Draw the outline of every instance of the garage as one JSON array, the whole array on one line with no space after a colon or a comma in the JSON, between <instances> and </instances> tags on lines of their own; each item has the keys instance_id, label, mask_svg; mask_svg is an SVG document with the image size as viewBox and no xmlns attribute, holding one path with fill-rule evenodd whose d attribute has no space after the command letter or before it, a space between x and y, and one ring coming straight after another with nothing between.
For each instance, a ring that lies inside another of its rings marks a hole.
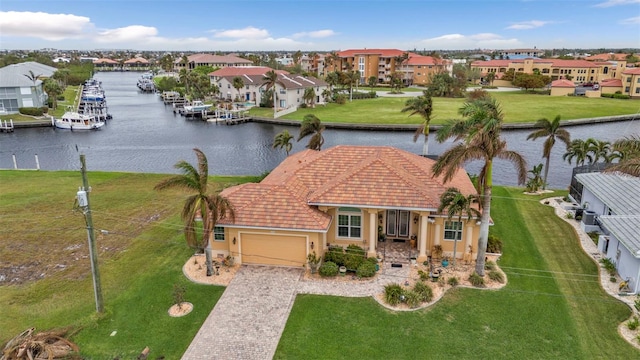
<instances>
[{"instance_id":1,"label":"garage","mask_svg":"<svg viewBox=\"0 0 640 360\"><path fill-rule=\"evenodd\" d=\"M241 240L240 247L242 263L247 264L290 266L300 267L306 264L306 258L307 254L306 249L306 237L302 236L293 236L266 234L241 234Z\"/></svg>"}]
</instances>

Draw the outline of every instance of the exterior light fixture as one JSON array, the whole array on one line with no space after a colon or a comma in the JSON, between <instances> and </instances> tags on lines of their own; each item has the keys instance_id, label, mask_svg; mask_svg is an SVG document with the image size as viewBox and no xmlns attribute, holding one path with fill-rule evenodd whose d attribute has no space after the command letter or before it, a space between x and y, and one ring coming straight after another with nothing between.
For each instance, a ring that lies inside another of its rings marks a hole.
<instances>
[{"instance_id":1,"label":"exterior light fixture","mask_svg":"<svg viewBox=\"0 0 640 360\"><path fill-rule=\"evenodd\" d=\"M314 242L311 242L310 247L313 251L314 248Z\"/></svg>"}]
</instances>

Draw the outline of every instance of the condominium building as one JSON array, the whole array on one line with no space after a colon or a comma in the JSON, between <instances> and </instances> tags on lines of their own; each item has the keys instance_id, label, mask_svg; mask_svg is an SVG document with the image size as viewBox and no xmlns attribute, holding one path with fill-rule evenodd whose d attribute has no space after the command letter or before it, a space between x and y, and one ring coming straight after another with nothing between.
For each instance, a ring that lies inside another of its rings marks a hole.
<instances>
[{"instance_id":1,"label":"condominium building","mask_svg":"<svg viewBox=\"0 0 640 360\"><path fill-rule=\"evenodd\" d=\"M253 65L252 61L233 55L215 55L202 53L200 54L194 54L187 56L187 63L184 62L183 58L177 58L174 62L174 71L178 72L182 69L187 69L188 72L198 66L211 66L215 68L234 67L250 66Z\"/></svg>"}]
</instances>

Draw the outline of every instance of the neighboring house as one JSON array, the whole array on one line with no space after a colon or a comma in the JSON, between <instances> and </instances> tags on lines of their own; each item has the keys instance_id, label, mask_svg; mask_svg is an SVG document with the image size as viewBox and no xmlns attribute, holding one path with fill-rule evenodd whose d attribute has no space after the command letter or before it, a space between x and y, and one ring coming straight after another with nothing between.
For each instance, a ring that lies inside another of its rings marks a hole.
<instances>
[{"instance_id":1,"label":"neighboring house","mask_svg":"<svg viewBox=\"0 0 640 360\"><path fill-rule=\"evenodd\" d=\"M9 65L0 69L0 105L8 113L17 113L21 107L39 107L46 106L47 102L47 96L43 89L43 79L51 77L57 68L35 62L25 62L16 64ZM30 71L39 78L33 81L26 76L31 74Z\"/></svg>"},{"instance_id":2,"label":"neighboring house","mask_svg":"<svg viewBox=\"0 0 640 360\"><path fill-rule=\"evenodd\" d=\"M604 234L599 237L598 248L601 253L615 263L618 273L623 280L628 278L631 291L636 294L640 293L640 178L617 173L584 173L575 175L576 180L583 185L580 203L585 210L581 226L588 231L594 226L599 226Z\"/></svg>"},{"instance_id":3,"label":"neighboring house","mask_svg":"<svg viewBox=\"0 0 640 360\"><path fill-rule=\"evenodd\" d=\"M421 55L410 54L408 59L402 62L402 63L397 70L403 73L403 81L405 86L414 85L427 85L430 83L431 77L439 73L448 72L452 69L452 64L450 61L432 57L430 56L419 56Z\"/></svg>"},{"instance_id":4,"label":"neighboring house","mask_svg":"<svg viewBox=\"0 0 640 360\"><path fill-rule=\"evenodd\" d=\"M126 60L123 64L123 69L129 71L147 71L151 70L150 63L147 59L140 57L136 57L131 59Z\"/></svg>"},{"instance_id":5,"label":"neighboring house","mask_svg":"<svg viewBox=\"0 0 640 360\"><path fill-rule=\"evenodd\" d=\"M120 65L118 61L107 58L101 58L99 59L93 60L94 67L96 71L107 71L120 70Z\"/></svg>"},{"instance_id":6,"label":"neighboring house","mask_svg":"<svg viewBox=\"0 0 640 360\"><path fill-rule=\"evenodd\" d=\"M219 88L221 97L228 100L234 100L238 98L243 101L247 101L252 102L257 105L261 103L265 90L263 77L272 68L255 66L250 66L246 67L231 67L217 70L209 74L212 82L216 84ZM310 76L292 75L285 71L275 70L278 75L278 80L276 86L276 105L279 110L294 109L304 103L303 95L305 90L310 87L314 89L316 95L315 104L324 104L324 99L321 94L329 85L324 81ZM240 77L243 79L244 87L238 92L233 86L233 78Z\"/></svg>"},{"instance_id":7,"label":"neighboring house","mask_svg":"<svg viewBox=\"0 0 640 360\"><path fill-rule=\"evenodd\" d=\"M560 79L558 80L552 81L551 85L551 89L550 96L561 96L574 95L576 86L573 82L565 79Z\"/></svg>"},{"instance_id":8,"label":"neighboring house","mask_svg":"<svg viewBox=\"0 0 640 360\"><path fill-rule=\"evenodd\" d=\"M497 50L497 55L506 58L512 59L533 58L538 58L544 56L546 50L537 49L515 49L501 50Z\"/></svg>"},{"instance_id":9,"label":"neighboring house","mask_svg":"<svg viewBox=\"0 0 640 360\"><path fill-rule=\"evenodd\" d=\"M640 98L640 68L628 68L622 72L622 85L623 89L622 93L630 96L633 98Z\"/></svg>"},{"instance_id":10,"label":"neighboring house","mask_svg":"<svg viewBox=\"0 0 640 360\"><path fill-rule=\"evenodd\" d=\"M232 54L226 55L215 55L202 53L200 54L194 54L187 56L187 64L184 63L182 57L177 57L174 62L174 71L178 72L182 69L192 70L196 67L201 66L211 66L217 68L251 66L254 64L251 60L244 59Z\"/></svg>"},{"instance_id":11,"label":"neighboring house","mask_svg":"<svg viewBox=\"0 0 640 360\"><path fill-rule=\"evenodd\" d=\"M301 57L300 62L303 71L313 74L317 77L322 78L326 75L325 70L325 55L321 54L306 54Z\"/></svg>"},{"instance_id":12,"label":"neighboring house","mask_svg":"<svg viewBox=\"0 0 640 360\"><path fill-rule=\"evenodd\" d=\"M392 147L360 146L341 145L320 151L305 150L289 156L260 183L249 183L227 188L221 192L234 206L236 219L222 219L215 229L211 244L214 256L233 256L238 263L295 266L304 266L308 255L312 253L322 256L330 245L345 246L355 244L367 250L368 256L378 256L379 236L385 234L387 241L406 241L416 239L417 261L425 261L435 245L441 245L446 255L452 255L454 243L457 243L457 257L462 258L471 248L470 256L476 252L479 227L477 219L448 222L445 216L437 213L441 195L450 186L458 187L464 195L476 192L466 172L461 167L450 183L444 184L441 177L433 177L433 160ZM407 249L406 258L412 256Z\"/></svg>"}]
</instances>

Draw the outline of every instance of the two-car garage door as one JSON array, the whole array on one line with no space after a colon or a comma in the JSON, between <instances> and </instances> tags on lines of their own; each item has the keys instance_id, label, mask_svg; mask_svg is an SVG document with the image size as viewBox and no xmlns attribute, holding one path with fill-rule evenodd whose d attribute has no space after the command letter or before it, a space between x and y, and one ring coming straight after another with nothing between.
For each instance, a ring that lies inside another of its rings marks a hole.
<instances>
[{"instance_id":1,"label":"two-car garage door","mask_svg":"<svg viewBox=\"0 0 640 360\"><path fill-rule=\"evenodd\" d=\"M240 247L242 263L249 264L292 266L299 267L305 265L306 261L306 237L302 236L287 236L267 234L248 234L244 233L240 236L241 240Z\"/></svg>"}]
</instances>

